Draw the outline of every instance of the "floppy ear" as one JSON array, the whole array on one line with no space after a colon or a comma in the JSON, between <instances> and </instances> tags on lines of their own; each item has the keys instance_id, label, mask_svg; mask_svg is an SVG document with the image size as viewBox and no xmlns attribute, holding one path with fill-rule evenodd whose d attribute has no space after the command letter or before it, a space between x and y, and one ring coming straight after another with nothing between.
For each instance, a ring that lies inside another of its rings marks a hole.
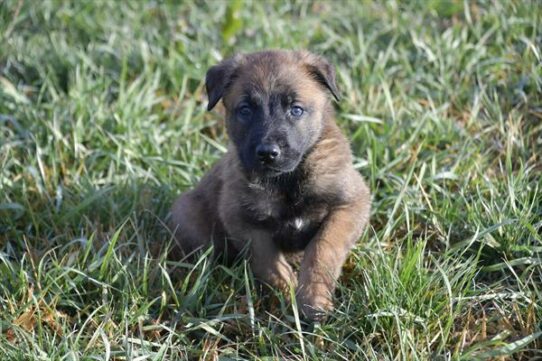
<instances>
[{"instance_id":1,"label":"floppy ear","mask_svg":"<svg viewBox=\"0 0 542 361\"><path fill-rule=\"evenodd\" d=\"M242 58L241 54L225 60L220 63L210 68L207 73L205 82L208 98L208 105L207 110L212 110L214 107L223 96L225 90L231 82L232 78L239 63Z\"/></svg>"},{"instance_id":2,"label":"floppy ear","mask_svg":"<svg viewBox=\"0 0 542 361\"><path fill-rule=\"evenodd\" d=\"M314 76L314 78L331 92L336 101L340 100L339 92L336 83L336 75L334 66L330 64L327 60L319 56L313 55L315 54L307 54L307 61L306 66L310 74Z\"/></svg>"}]
</instances>

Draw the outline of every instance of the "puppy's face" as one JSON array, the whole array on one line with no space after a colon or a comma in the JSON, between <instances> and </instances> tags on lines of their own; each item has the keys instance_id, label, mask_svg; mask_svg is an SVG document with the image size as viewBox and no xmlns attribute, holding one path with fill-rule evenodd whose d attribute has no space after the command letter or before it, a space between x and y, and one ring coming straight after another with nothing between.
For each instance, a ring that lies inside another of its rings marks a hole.
<instances>
[{"instance_id":1,"label":"puppy's face","mask_svg":"<svg viewBox=\"0 0 542 361\"><path fill-rule=\"evenodd\" d=\"M224 61L208 71L206 81L210 110L222 97L226 110L226 124L229 136L235 145L241 163L246 172L263 177L272 177L295 170L301 161L304 155L317 140L322 130L325 113L330 110L329 93L336 96L335 75L333 69L325 60L305 52L269 51L237 56Z\"/></svg>"}]
</instances>

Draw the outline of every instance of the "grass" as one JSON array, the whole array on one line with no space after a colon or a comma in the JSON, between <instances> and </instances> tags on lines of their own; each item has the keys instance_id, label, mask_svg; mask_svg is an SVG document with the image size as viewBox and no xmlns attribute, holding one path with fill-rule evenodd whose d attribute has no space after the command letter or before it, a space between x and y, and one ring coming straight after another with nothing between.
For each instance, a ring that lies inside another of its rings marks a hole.
<instances>
[{"instance_id":1,"label":"grass","mask_svg":"<svg viewBox=\"0 0 542 361\"><path fill-rule=\"evenodd\" d=\"M5 0L0 3L0 350L1 360L159 360L192 359L475 360L542 359L542 8L537 1L461 1L357 2L254 1L208 2L34 1ZM352 142L356 166L366 178L375 198L371 224L346 264L336 296L337 308L326 323L312 327L302 324L293 309L284 302L266 303L257 296L249 270L243 263L231 269L214 264L204 255L196 265L168 261L166 249L151 257L153 245L172 241L163 223L174 197L194 184L224 151L227 141L219 113L207 113L203 79L207 68L236 51L251 51L265 48L306 48L324 55L336 65L343 98L337 105L337 120Z\"/></svg>"}]
</instances>

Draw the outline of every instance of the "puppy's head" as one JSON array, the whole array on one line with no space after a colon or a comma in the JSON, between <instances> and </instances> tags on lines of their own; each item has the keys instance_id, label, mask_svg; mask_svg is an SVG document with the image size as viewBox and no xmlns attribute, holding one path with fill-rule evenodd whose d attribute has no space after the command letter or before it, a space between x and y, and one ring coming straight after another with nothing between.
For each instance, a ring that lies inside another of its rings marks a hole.
<instances>
[{"instance_id":1,"label":"puppy's head","mask_svg":"<svg viewBox=\"0 0 542 361\"><path fill-rule=\"evenodd\" d=\"M226 124L229 136L235 146L242 165L246 172L264 177L272 177L293 171L299 165L304 155L318 139L322 131L324 118L331 109L330 95L338 98L334 68L322 58L307 52L283 51L266 51L250 54L234 56L209 69L206 78L206 86L209 99L208 109L211 110L222 97L226 111Z\"/></svg>"}]
</instances>

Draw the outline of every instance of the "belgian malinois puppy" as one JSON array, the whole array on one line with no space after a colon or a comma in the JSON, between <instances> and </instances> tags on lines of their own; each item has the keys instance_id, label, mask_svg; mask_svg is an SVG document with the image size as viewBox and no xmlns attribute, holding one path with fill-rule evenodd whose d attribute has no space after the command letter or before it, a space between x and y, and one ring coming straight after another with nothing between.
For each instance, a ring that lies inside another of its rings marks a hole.
<instances>
[{"instance_id":1,"label":"belgian malinois puppy","mask_svg":"<svg viewBox=\"0 0 542 361\"><path fill-rule=\"evenodd\" d=\"M361 176L353 167L349 143L336 125L331 96L338 98L334 69L325 59L303 51L265 51L235 56L209 68L206 77L206 87L209 99L208 110L212 109L221 98L226 110L226 125L231 144L228 151L203 178L196 188L181 195L172 207L171 224L178 246L185 255L213 244L216 252L235 256L244 249L256 278L274 287L285 289L291 286L296 287L296 299L305 316L312 320L319 320L332 306L332 295L342 266L349 252L359 238L368 220L370 208L370 193ZM285 256L294 252L304 252L297 276Z\"/></svg>"}]
</instances>

